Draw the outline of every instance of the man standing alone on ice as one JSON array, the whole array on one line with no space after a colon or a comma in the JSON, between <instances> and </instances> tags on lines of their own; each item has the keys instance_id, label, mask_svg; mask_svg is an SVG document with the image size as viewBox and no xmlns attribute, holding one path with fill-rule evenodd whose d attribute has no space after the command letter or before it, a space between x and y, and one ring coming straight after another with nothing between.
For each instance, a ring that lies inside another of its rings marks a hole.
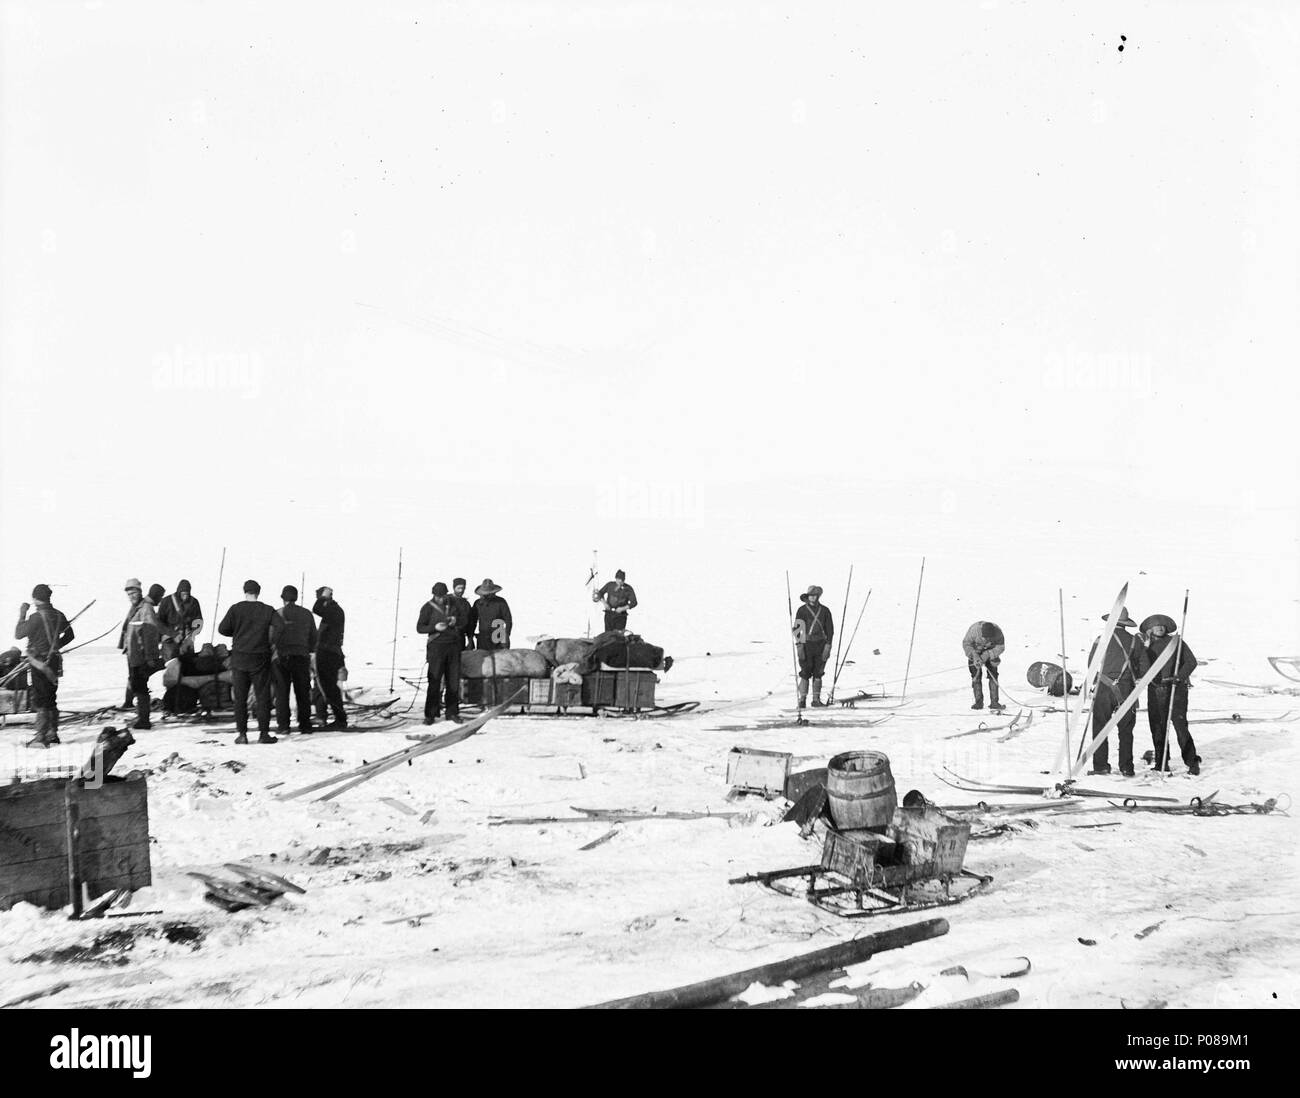
<instances>
[{"instance_id":1,"label":"man standing alone on ice","mask_svg":"<svg viewBox=\"0 0 1300 1098\"><path fill-rule=\"evenodd\" d=\"M622 569L615 571L615 578L593 593L593 601L602 603L604 610L604 632L626 629L627 613L638 605L634 589L626 582L626 574Z\"/></svg>"},{"instance_id":2,"label":"man standing alone on ice","mask_svg":"<svg viewBox=\"0 0 1300 1098\"><path fill-rule=\"evenodd\" d=\"M983 684L983 673L987 674L989 689L989 709L1001 712L1005 707L1000 703L998 671L1000 658L1005 649L1005 638L999 627L995 623L980 621L971 625L963 639L962 646L967 657L974 697L972 709L979 710L984 707Z\"/></svg>"},{"instance_id":3,"label":"man standing alone on ice","mask_svg":"<svg viewBox=\"0 0 1300 1098\"><path fill-rule=\"evenodd\" d=\"M445 682L446 714L449 720L459 721L460 654L463 642L448 596L446 583L438 582L432 586L431 599L422 606L417 624L417 632L427 635L426 654L429 667L424 719L425 725L433 725L439 718Z\"/></svg>"},{"instance_id":4,"label":"man standing alone on ice","mask_svg":"<svg viewBox=\"0 0 1300 1098\"><path fill-rule=\"evenodd\" d=\"M1165 755L1167 725L1172 722L1176 733L1182 759L1190 775L1200 775L1200 760L1188 726L1188 693L1190 676L1195 669L1198 661L1184 640L1175 650L1177 667L1167 663L1163 675L1149 685L1147 698L1149 723L1154 749L1153 770L1170 770ZM1139 630L1147 639L1146 652L1152 665L1170 644L1178 646L1177 627L1172 618L1158 614L1144 619Z\"/></svg>"},{"instance_id":5,"label":"man standing alone on ice","mask_svg":"<svg viewBox=\"0 0 1300 1098\"><path fill-rule=\"evenodd\" d=\"M813 696L812 707L822 707L821 690L825 665L832 650L831 643L834 631L832 615L828 608L820 604L823 588L813 584L800 598L802 605L795 615L794 629L799 668L797 692L797 707L801 709L805 707L811 679Z\"/></svg>"},{"instance_id":6,"label":"man standing alone on ice","mask_svg":"<svg viewBox=\"0 0 1300 1098\"><path fill-rule=\"evenodd\" d=\"M61 742L57 734L58 724L57 693L58 679L62 672L61 648L74 639L74 632L64 615L51 605L52 590L47 584L37 584L31 594L36 606L36 613L28 617L31 606L27 602L21 605L14 638L27 640L26 660L31 668L30 681L31 704L36 713L34 738L26 746L44 749Z\"/></svg>"},{"instance_id":7,"label":"man standing alone on ice","mask_svg":"<svg viewBox=\"0 0 1300 1098\"><path fill-rule=\"evenodd\" d=\"M1149 669L1150 663L1146 649L1128 629L1135 627L1125 607L1111 637L1100 667L1092 706L1092 733L1097 735L1136 687L1136 681ZM1134 777L1132 745L1136 716L1135 704L1117 724L1120 772L1123 776ZM1108 740L1102 740L1093 753L1093 774L1110 774ZM1100 640L1093 642L1088 659L1090 666ZM1103 615L1102 621L1108 620L1109 615Z\"/></svg>"},{"instance_id":8,"label":"man standing alone on ice","mask_svg":"<svg viewBox=\"0 0 1300 1098\"><path fill-rule=\"evenodd\" d=\"M280 634L280 619L273 609L259 600L260 584L253 579L243 584L244 600L231 606L218 626L220 635L232 638L230 662L232 696L237 732L235 744L247 744L248 698L250 687L255 691L260 744L275 744L279 739L270 735L272 649Z\"/></svg>"}]
</instances>

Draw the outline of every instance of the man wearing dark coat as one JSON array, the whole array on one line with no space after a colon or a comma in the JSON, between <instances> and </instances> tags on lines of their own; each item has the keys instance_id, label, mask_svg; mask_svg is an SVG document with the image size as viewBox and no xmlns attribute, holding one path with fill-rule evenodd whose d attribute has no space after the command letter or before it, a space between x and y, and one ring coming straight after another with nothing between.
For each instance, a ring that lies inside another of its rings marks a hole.
<instances>
[{"instance_id":1,"label":"man wearing dark coat","mask_svg":"<svg viewBox=\"0 0 1300 1098\"><path fill-rule=\"evenodd\" d=\"M1150 665L1154 664L1167 647L1175 645L1175 655L1159 677L1148 686L1148 715L1153 744L1153 770L1170 770L1166 757L1166 729L1171 722L1175 730L1182 760L1191 775L1200 775L1200 760L1188 726L1188 693L1191 675L1198 661L1185 641L1178 647L1177 627L1173 619L1165 615L1153 615L1142 622L1140 632L1146 639L1146 650Z\"/></svg>"},{"instance_id":2,"label":"man wearing dark coat","mask_svg":"<svg viewBox=\"0 0 1300 1098\"><path fill-rule=\"evenodd\" d=\"M315 700L318 717L324 727L331 730L347 729L347 718L339 682L345 663L343 647L346 618L344 611L334 598L334 592L328 585L316 589L316 599L311 612L321 619L313 661L319 693ZM328 705L334 716L333 722L325 726Z\"/></svg>"},{"instance_id":3,"label":"man wearing dark coat","mask_svg":"<svg viewBox=\"0 0 1300 1098\"><path fill-rule=\"evenodd\" d=\"M449 602L464 640L464 647L468 649L473 647L472 631L470 626L472 607L469 601L464 597L467 586L467 580L458 576L453 580Z\"/></svg>"},{"instance_id":4,"label":"man wearing dark coat","mask_svg":"<svg viewBox=\"0 0 1300 1098\"><path fill-rule=\"evenodd\" d=\"M282 627L282 621L272 608L259 600L260 584L253 579L243 584L244 600L231 606L218 626L220 635L232 638L230 660L231 686L237 732L235 744L247 744L248 698L250 687L254 690L260 744L274 744L279 740L270 734L272 651Z\"/></svg>"},{"instance_id":5,"label":"man wearing dark coat","mask_svg":"<svg viewBox=\"0 0 1300 1098\"><path fill-rule=\"evenodd\" d=\"M290 731L289 695L291 687L296 704L299 731L305 734L313 732L310 717L311 659L316 649L318 635L314 617L309 611L297 605L299 593L295 586L286 584L281 593L283 605L277 613L282 623L276 643L273 664L276 715L279 732L283 735Z\"/></svg>"},{"instance_id":6,"label":"man wearing dark coat","mask_svg":"<svg viewBox=\"0 0 1300 1098\"><path fill-rule=\"evenodd\" d=\"M477 635L477 649L481 651L509 649L512 620L509 604L498 595L502 588L489 579L484 580L475 590L477 598L471 610L469 621L470 630Z\"/></svg>"},{"instance_id":7,"label":"man wearing dark coat","mask_svg":"<svg viewBox=\"0 0 1300 1098\"><path fill-rule=\"evenodd\" d=\"M445 687L446 713L449 720L459 721L460 654L463 642L448 596L446 583L438 582L432 586L431 599L422 606L417 623L417 632L427 636L426 655L429 670L424 717L425 725L433 725L439 718Z\"/></svg>"},{"instance_id":8,"label":"man wearing dark coat","mask_svg":"<svg viewBox=\"0 0 1300 1098\"><path fill-rule=\"evenodd\" d=\"M626 574L622 569L615 571L615 578L593 593L593 601L600 602L604 608L604 631L621 630L626 629L628 611L638 606L635 590L626 581Z\"/></svg>"},{"instance_id":9,"label":"man wearing dark coat","mask_svg":"<svg viewBox=\"0 0 1300 1098\"><path fill-rule=\"evenodd\" d=\"M74 632L66 617L51 604L52 592L49 586L42 583L35 586L31 595L37 609L30 617L31 604L21 604L14 639L27 639L26 659L30 668L30 684L31 706L35 711L35 736L26 746L44 749L59 743L57 698L58 680L62 672L61 649L74 639Z\"/></svg>"}]
</instances>

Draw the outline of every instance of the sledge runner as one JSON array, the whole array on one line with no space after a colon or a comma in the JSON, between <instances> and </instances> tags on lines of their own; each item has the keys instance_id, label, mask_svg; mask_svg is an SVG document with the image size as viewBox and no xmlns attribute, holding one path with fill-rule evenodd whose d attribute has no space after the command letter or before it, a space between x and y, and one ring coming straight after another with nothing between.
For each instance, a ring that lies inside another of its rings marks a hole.
<instances>
[{"instance_id":1,"label":"sledge runner","mask_svg":"<svg viewBox=\"0 0 1300 1098\"><path fill-rule=\"evenodd\" d=\"M999 690L999 674L1000 658L1005 650L1005 636L995 623L979 621L970 626L963 638L962 646L967 658L974 698L971 708L976 711L984 708L983 675L987 674L989 690L989 709L1000 712L1006 708L1000 703Z\"/></svg>"},{"instance_id":2,"label":"sledge runner","mask_svg":"<svg viewBox=\"0 0 1300 1098\"><path fill-rule=\"evenodd\" d=\"M604 608L604 632L626 629L628 611L638 606L635 590L626 581L626 573L620 569L615 572L615 578L593 593L592 600L601 603Z\"/></svg>"},{"instance_id":3,"label":"sledge runner","mask_svg":"<svg viewBox=\"0 0 1300 1098\"><path fill-rule=\"evenodd\" d=\"M149 677L164 666L160 652L161 628L154 608L166 593L160 584L152 584L147 595L143 595L141 581L133 578L126 581L125 590L131 604L120 633L118 647L126 656L128 672L126 707L135 706L136 720L131 726L132 730L149 730L152 726L150 718L151 700L149 689Z\"/></svg>"},{"instance_id":4,"label":"sledge runner","mask_svg":"<svg viewBox=\"0 0 1300 1098\"><path fill-rule=\"evenodd\" d=\"M799 672L797 691L797 708L801 709L805 707L811 681L813 707L824 707L821 692L825 665L832 651L834 628L831 610L819 602L824 588L813 584L800 598L802 605L795 615L794 630Z\"/></svg>"},{"instance_id":5,"label":"sledge runner","mask_svg":"<svg viewBox=\"0 0 1300 1098\"><path fill-rule=\"evenodd\" d=\"M508 603L498 595L502 589L489 578L484 580L474 592L478 597L471 610L469 620L469 632L477 634L477 649L481 651L509 649L510 645L510 636L512 629L512 618Z\"/></svg>"},{"instance_id":6,"label":"sledge runner","mask_svg":"<svg viewBox=\"0 0 1300 1098\"><path fill-rule=\"evenodd\" d=\"M274 648L273 671L277 725L280 734L288 734L290 729L289 695L292 688L297 710L298 728L302 734L312 733L310 688L312 656L318 643L318 631L312 614L296 604L300 593L294 585L286 585L281 592L283 606L276 612L282 623Z\"/></svg>"},{"instance_id":7,"label":"sledge runner","mask_svg":"<svg viewBox=\"0 0 1300 1098\"><path fill-rule=\"evenodd\" d=\"M449 599L446 583L438 582L432 586L431 599L422 606L417 623L417 632L427 635L426 654L429 669L424 718L424 725L433 725L439 718L445 683L445 706L448 719L459 722L460 655L463 642Z\"/></svg>"},{"instance_id":8,"label":"sledge runner","mask_svg":"<svg viewBox=\"0 0 1300 1098\"><path fill-rule=\"evenodd\" d=\"M1190 775L1200 775L1200 760L1188 726L1188 693L1191 675L1197 665L1197 660L1185 640L1176 651L1174 661L1165 666L1164 674L1147 687L1148 716L1154 751L1152 770L1170 769L1165 759L1166 728L1170 722L1174 726L1182 759ZM1149 660L1152 664L1169 645L1178 645L1177 624L1168 615L1156 614L1144 620L1138 629L1146 640L1146 649Z\"/></svg>"},{"instance_id":9,"label":"sledge runner","mask_svg":"<svg viewBox=\"0 0 1300 1098\"><path fill-rule=\"evenodd\" d=\"M1097 732L1103 729L1112 716L1134 689L1138 679L1144 675L1151 665L1146 648L1139 641L1139 637L1127 631L1137 625L1123 608L1102 660L1092 704L1092 729ZM1124 776L1134 776L1132 745L1137 709L1136 704L1117 722L1120 773ZM1108 741L1104 740L1094 750L1092 774L1106 774L1111 772ZM1093 642L1088 659L1090 666L1100 640ZM1107 613L1101 620L1110 620Z\"/></svg>"},{"instance_id":10,"label":"sledge runner","mask_svg":"<svg viewBox=\"0 0 1300 1098\"><path fill-rule=\"evenodd\" d=\"M472 648L472 641L470 623L472 608L468 600L464 597L467 586L467 580L457 576L453 580L449 602L463 637L463 646L467 649Z\"/></svg>"},{"instance_id":11,"label":"sledge runner","mask_svg":"<svg viewBox=\"0 0 1300 1098\"><path fill-rule=\"evenodd\" d=\"M31 706L35 711L35 735L26 746L44 749L59 743L57 697L58 679L62 673L61 649L74 638L74 632L66 617L51 604L52 590L44 583L35 586L31 594L36 610L30 617L31 603L21 603L14 639L27 639L26 658L30 667Z\"/></svg>"},{"instance_id":12,"label":"sledge runner","mask_svg":"<svg viewBox=\"0 0 1300 1098\"><path fill-rule=\"evenodd\" d=\"M316 676L318 695L315 700L317 714L323 728L330 730L342 730L348 727L346 713L339 683L340 676L345 664L343 645L346 616L344 610L334 599L334 592L330 586L322 586L316 589L316 599L311 612L320 619L316 646L312 661ZM327 707L334 715L334 722L327 724Z\"/></svg>"},{"instance_id":13,"label":"sledge runner","mask_svg":"<svg viewBox=\"0 0 1300 1098\"><path fill-rule=\"evenodd\" d=\"M279 740L270 734L272 651L279 638L283 622L270 606L260 601L260 583L250 579L243 584L244 600L230 607L218 626L220 635L232 638L230 661L232 698L237 732L235 744L247 744L249 687L255 691L256 715L259 733L258 743L275 744Z\"/></svg>"}]
</instances>

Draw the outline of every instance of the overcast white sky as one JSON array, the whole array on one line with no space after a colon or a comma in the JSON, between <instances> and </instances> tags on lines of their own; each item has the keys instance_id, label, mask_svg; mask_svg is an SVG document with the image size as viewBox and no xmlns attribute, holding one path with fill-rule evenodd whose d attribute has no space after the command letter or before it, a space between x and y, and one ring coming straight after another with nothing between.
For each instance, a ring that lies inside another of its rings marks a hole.
<instances>
[{"instance_id":1,"label":"overcast white sky","mask_svg":"<svg viewBox=\"0 0 1300 1098\"><path fill-rule=\"evenodd\" d=\"M396 546L406 545L413 592L456 574L582 579L592 550L692 597L718 575L743 571L737 530L776 538L771 559L848 560L868 547L836 544L835 509L906 509L979 521L1055 502L1034 534L1047 554L1096 521L1142 536L1153 493L1218 532L1225 567L1262 542L1292 595L1297 507L1297 14L1292 4L1029 4L117 3L4 3L0 65L0 564L4 598L18 602L38 579L70 586L64 602L119 598L124 575L213 587L221 545L233 547L223 602L247 572L277 586L301 574L389 600ZM913 561L914 532L882 523L869 549Z\"/></svg>"}]
</instances>

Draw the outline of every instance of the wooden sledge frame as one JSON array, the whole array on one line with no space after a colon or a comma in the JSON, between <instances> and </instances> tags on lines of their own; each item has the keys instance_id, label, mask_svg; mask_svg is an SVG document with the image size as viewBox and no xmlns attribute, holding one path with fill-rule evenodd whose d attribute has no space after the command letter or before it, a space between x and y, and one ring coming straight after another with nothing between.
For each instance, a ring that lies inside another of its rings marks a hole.
<instances>
[{"instance_id":1,"label":"wooden sledge frame","mask_svg":"<svg viewBox=\"0 0 1300 1098\"><path fill-rule=\"evenodd\" d=\"M861 918L894 913L917 911L959 903L987 889L994 878L964 869L955 874L932 877L917 876L911 867L876 867L871 883L855 883L818 864L751 874L729 880L730 884L759 883L777 893L796 898L801 897L822 909L843 918ZM915 887L939 885L942 895L916 901L910 894ZM960 877L976 882L958 894L952 894L951 884ZM779 883L797 877L807 877L807 884L802 890ZM875 901L875 906L867 906L867 897ZM828 882L826 887L818 887L823 879ZM837 898L849 899L848 904Z\"/></svg>"}]
</instances>

